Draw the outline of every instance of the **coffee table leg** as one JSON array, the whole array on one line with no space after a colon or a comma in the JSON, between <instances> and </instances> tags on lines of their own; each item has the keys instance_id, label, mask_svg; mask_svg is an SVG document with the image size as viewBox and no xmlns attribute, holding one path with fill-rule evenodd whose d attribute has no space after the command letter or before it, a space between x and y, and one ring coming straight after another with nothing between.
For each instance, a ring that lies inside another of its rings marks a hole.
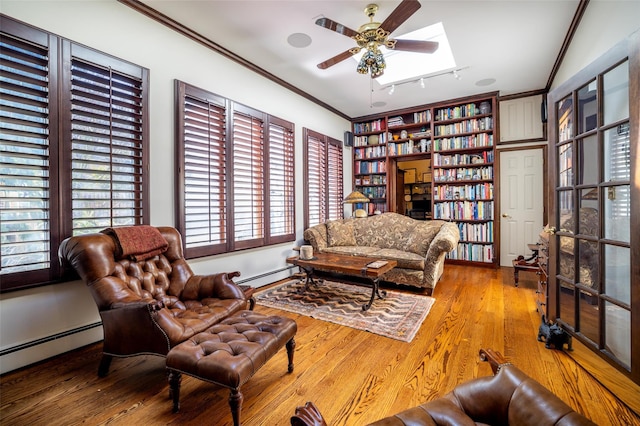
<instances>
[{"instance_id":1,"label":"coffee table leg","mask_svg":"<svg viewBox=\"0 0 640 426\"><path fill-rule=\"evenodd\" d=\"M377 295L379 299L383 299L386 295L386 291L383 290L382 293L379 289L379 278L378 280L377 278L372 280L372 292L371 297L368 303L362 306L362 311L367 311L371 306L373 302L376 295Z\"/></svg>"},{"instance_id":2,"label":"coffee table leg","mask_svg":"<svg viewBox=\"0 0 640 426\"><path fill-rule=\"evenodd\" d=\"M301 268L305 273L306 274L305 283L304 287L298 290L298 293L303 293L307 291L309 287L309 284L312 283L317 286L318 282L313 278L313 272L314 272L313 268L307 268L301 267ZM322 280L320 280L321 284Z\"/></svg>"}]
</instances>

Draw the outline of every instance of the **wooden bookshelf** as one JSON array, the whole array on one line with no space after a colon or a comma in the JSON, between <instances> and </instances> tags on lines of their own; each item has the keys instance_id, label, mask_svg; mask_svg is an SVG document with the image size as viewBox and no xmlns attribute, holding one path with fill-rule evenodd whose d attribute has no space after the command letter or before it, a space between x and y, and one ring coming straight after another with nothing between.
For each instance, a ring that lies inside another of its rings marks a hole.
<instances>
[{"instance_id":1,"label":"wooden bookshelf","mask_svg":"<svg viewBox=\"0 0 640 426\"><path fill-rule=\"evenodd\" d=\"M460 231L461 238L458 248L449 254L448 261L496 266L499 260L496 218L496 191L495 144L497 140L497 107L496 92L483 95L391 112L381 115L363 117L353 122L354 142L354 188L371 198L368 208L369 214L379 211L394 211L394 200L403 194L392 195L390 191L396 191L395 173L397 161L431 158L429 169L431 173L431 209L433 218L456 222Z\"/></svg>"}]
</instances>

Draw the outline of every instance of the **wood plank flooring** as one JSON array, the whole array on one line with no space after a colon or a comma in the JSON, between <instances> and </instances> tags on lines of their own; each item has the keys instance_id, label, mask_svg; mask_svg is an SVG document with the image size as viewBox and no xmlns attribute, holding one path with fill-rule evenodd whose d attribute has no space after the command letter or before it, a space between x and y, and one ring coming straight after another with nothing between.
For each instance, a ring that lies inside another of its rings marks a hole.
<instances>
[{"instance_id":1,"label":"wood plank flooring","mask_svg":"<svg viewBox=\"0 0 640 426\"><path fill-rule=\"evenodd\" d=\"M296 338L295 371L288 375L286 350L275 355L242 389L245 397L242 412L243 425L287 425L295 407L312 400L319 407L329 425L362 425L445 394L460 382L492 374L489 366L478 359L479 348L491 348L499 352L574 408L600 425L640 425L640 419L563 352L545 349L536 339L540 319L535 308L535 275L522 272L518 289L513 284L513 268L493 269L448 265L433 295L437 301L411 344L258 305L255 311L287 316L296 320L299 328ZM95 344L0 377L0 425L169 425L231 425L231 417L228 405L229 391L184 375L182 384L180 413L172 414L163 357L147 356L114 360L107 378L96 377L102 344Z\"/></svg>"}]
</instances>

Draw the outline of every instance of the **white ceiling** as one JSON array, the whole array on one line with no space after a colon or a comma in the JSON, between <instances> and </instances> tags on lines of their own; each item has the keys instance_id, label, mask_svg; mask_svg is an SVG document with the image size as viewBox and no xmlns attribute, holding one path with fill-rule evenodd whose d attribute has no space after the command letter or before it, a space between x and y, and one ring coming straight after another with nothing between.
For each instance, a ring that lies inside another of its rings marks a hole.
<instances>
[{"instance_id":1,"label":"white ceiling","mask_svg":"<svg viewBox=\"0 0 640 426\"><path fill-rule=\"evenodd\" d=\"M578 5L579 0L420 0L422 7L390 35L397 36L439 22L444 25L461 79L457 81L451 73L427 78L423 90L417 82L398 85L392 95L376 81L357 73L355 61L349 59L325 70L318 69L316 65L354 46L352 39L315 25L315 20L320 17L327 17L354 30L369 20L363 12L368 0L278 0L232 1L210 0L142 0L143 3L325 103L349 117L363 116L482 93L498 91L501 96L545 88L551 72ZM379 9L375 20L381 22L400 4L400 0L378 1ZM286 40L292 33L305 33L313 40L307 48L294 48ZM429 54L416 54L416 74L420 74L420 67L429 60ZM475 84L485 79L495 79L495 83L488 85Z\"/></svg>"}]
</instances>

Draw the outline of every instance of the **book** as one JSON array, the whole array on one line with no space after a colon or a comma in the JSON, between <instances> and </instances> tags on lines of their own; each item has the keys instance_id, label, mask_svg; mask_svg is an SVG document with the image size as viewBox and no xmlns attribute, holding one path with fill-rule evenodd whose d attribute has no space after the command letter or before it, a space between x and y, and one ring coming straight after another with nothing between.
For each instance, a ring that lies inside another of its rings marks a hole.
<instances>
[{"instance_id":1,"label":"book","mask_svg":"<svg viewBox=\"0 0 640 426\"><path fill-rule=\"evenodd\" d=\"M387 264L389 262L382 260L377 260L379 261L375 261L368 264L367 265L368 268L372 268L376 269L381 267Z\"/></svg>"}]
</instances>

